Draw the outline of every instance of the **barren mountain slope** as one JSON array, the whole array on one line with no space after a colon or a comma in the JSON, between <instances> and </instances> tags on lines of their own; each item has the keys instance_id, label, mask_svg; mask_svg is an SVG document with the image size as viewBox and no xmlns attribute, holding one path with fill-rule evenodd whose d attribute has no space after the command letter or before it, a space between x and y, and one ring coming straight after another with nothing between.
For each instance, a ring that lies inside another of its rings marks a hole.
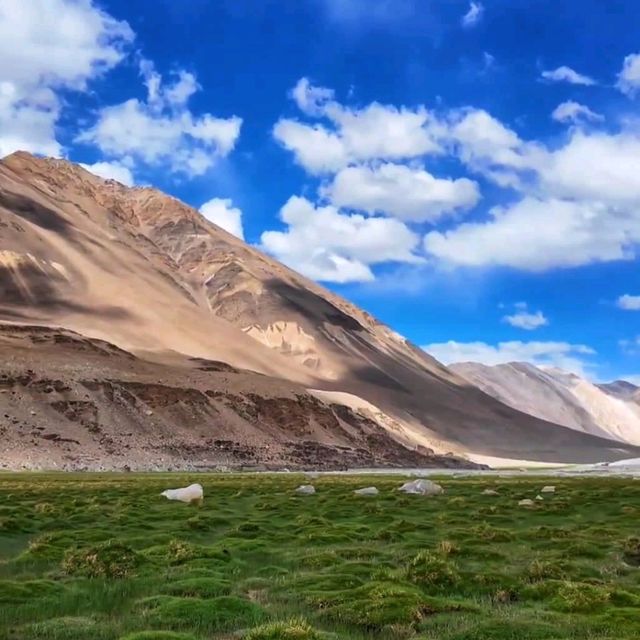
<instances>
[{"instance_id":1,"label":"barren mountain slope","mask_svg":"<svg viewBox=\"0 0 640 640\"><path fill-rule=\"evenodd\" d=\"M64 327L90 337L104 339L132 352L158 355L173 352L225 362L238 367L290 380L307 388L346 393L363 398L400 423L411 425L419 440L441 443L441 450L469 450L487 455L550 461L595 461L633 456L612 443L551 424L513 410L480 391L362 311L206 221L197 211L151 188L130 188L103 180L66 161L38 159L18 152L0 162L0 320Z\"/></svg>"},{"instance_id":2,"label":"barren mountain slope","mask_svg":"<svg viewBox=\"0 0 640 640\"><path fill-rule=\"evenodd\" d=\"M119 469L146 469L234 467L283 468L316 467L329 468L385 466L472 466L463 460L437 456L426 447L405 447L390 436L389 431L362 412L329 401L324 402L294 383L234 368L223 362L173 355L166 363L146 361L103 341L87 338L68 330L20 325L0 325L0 351L4 357L0 381L0 468Z\"/></svg>"},{"instance_id":3,"label":"barren mountain slope","mask_svg":"<svg viewBox=\"0 0 640 640\"><path fill-rule=\"evenodd\" d=\"M477 363L459 363L450 367L487 393L492 395L506 404L527 413L580 431L614 439L629 444L640 444L640 408L632 399L631 395L621 396L621 386L595 385L576 375L552 368L542 369L528 363L512 363L493 366L488 366ZM614 389L616 393L607 392L608 388Z\"/></svg>"}]
</instances>

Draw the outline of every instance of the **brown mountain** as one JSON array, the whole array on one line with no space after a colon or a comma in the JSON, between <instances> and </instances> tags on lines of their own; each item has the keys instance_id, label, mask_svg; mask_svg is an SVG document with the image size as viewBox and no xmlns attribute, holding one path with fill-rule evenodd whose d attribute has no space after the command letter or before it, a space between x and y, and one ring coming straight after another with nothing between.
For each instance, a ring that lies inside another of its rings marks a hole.
<instances>
[{"instance_id":1,"label":"brown mountain","mask_svg":"<svg viewBox=\"0 0 640 640\"><path fill-rule=\"evenodd\" d=\"M183 464L191 458L203 465L247 461L274 464L321 464L443 464L431 452L472 452L484 455L552 461L592 461L639 456L638 450L525 415L486 395L353 305L290 270L205 220L197 211L152 188L128 188L114 181L105 181L68 162L15 153L0 162L0 316L5 380L0 398L0 425L6 445L0 459L6 465L45 459L55 451L65 466L82 466L83 461L111 466L127 458L133 466ZM222 456L217 439L227 448Z\"/></svg>"}]
</instances>

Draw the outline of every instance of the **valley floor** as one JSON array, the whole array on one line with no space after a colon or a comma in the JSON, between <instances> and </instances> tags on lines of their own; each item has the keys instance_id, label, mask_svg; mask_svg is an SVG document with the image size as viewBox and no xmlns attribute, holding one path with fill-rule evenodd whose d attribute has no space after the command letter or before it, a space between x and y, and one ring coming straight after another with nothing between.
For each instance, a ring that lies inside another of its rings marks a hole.
<instances>
[{"instance_id":1,"label":"valley floor","mask_svg":"<svg viewBox=\"0 0 640 640\"><path fill-rule=\"evenodd\" d=\"M640 509L640 482L622 478L476 477L441 477L444 495L432 497L399 494L400 477L324 475L310 479L298 474L263 475L209 474L1 474L0 479L0 640L201 640L217 638L247 640L319 640L323 638L358 638L466 640L629 640L640 636L640 542L637 525ZM159 496L161 490L200 481L206 496L201 506L170 502ZM353 490L372 484L381 491L377 497L355 497ZM297 496L294 488L310 481L316 486L315 496ZM545 484L555 484L556 491L535 499ZM517 503L527 497L534 501L528 508Z\"/></svg>"}]
</instances>

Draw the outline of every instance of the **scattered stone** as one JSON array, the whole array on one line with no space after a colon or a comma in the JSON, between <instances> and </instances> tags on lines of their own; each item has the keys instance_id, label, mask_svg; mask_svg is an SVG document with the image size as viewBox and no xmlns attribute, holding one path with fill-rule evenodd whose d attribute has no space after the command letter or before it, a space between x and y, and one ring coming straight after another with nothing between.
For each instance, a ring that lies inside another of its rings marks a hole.
<instances>
[{"instance_id":1,"label":"scattered stone","mask_svg":"<svg viewBox=\"0 0 640 640\"><path fill-rule=\"evenodd\" d=\"M521 506L530 507L535 505L534 501L530 499L524 499L519 501L518 505Z\"/></svg>"},{"instance_id":2,"label":"scattered stone","mask_svg":"<svg viewBox=\"0 0 640 640\"><path fill-rule=\"evenodd\" d=\"M201 503L203 499L203 487L199 484L193 484L187 487L176 489L169 489L164 491L160 494L168 499L188 503Z\"/></svg>"},{"instance_id":3,"label":"scattered stone","mask_svg":"<svg viewBox=\"0 0 640 640\"><path fill-rule=\"evenodd\" d=\"M537 495L536 498L536 500L540 501L544 500L543 496L541 495Z\"/></svg>"},{"instance_id":4,"label":"scattered stone","mask_svg":"<svg viewBox=\"0 0 640 640\"><path fill-rule=\"evenodd\" d=\"M499 496L499 494L496 490L490 489L485 489L482 493L482 495L493 496Z\"/></svg>"},{"instance_id":5,"label":"scattered stone","mask_svg":"<svg viewBox=\"0 0 640 640\"><path fill-rule=\"evenodd\" d=\"M367 487L356 490L354 492L355 495L364 496L376 496L379 494L379 490L376 487L372 486L371 487Z\"/></svg>"},{"instance_id":6,"label":"scattered stone","mask_svg":"<svg viewBox=\"0 0 640 640\"><path fill-rule=\"evenodd\" d=\"M296 493L300 495L312 495L316 493L315 487L312 485L301 485L296 489Z\"/></svg>"},{"instance_id":7,"label":"scattered stone","mask_svg":"<svg viewBox=\"0 0 640 640\"><path fill-rule=\"evenodd\" d=\"M549 485L542 488L541 493L555 493L555 486L554 486Z\"/></svg>"},{"instance_id":8,"label":"scattered stone","mask_svg":"<svg viewBox=\"0 0 640 640\"><path fill-rule=\"evenodd\" d=\"M426 479L418 479L404 484L398 489L401 491L408 494L412 494L430 496L440 495L440 494L444 493L444 489L438 484Z\"/></svg>"}]
</instances>

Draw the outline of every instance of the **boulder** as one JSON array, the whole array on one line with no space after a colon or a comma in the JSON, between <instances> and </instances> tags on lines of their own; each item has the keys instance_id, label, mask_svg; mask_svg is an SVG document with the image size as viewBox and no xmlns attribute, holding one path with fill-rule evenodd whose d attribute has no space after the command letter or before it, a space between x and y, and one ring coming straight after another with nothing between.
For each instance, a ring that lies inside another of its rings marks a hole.
<instances>
[{"instance_id":1,"label":"boulder","mask_svg":"<svg viewBox=\"0 0 640 640\"><path fill-rule=\"evenodd\" d=\"M376 487L372 486L371 487L367 487L359 489L354 491L354 494L360 496L376 496L379 494L379 490Z\"/></svg>"},{"instance_id":2,"label":"boulder","mask_svg":"<svg viewBox=\"0 0 640 640\"><path fill-rule=\"evenodd\" d=\"M203 487L199 484L193 484L187 487L175 489L168 489L159 494L170 500L179 501L187 503L198 503L203 501Z\"/></svg>"},{"instance_id":3,"label":"boulder","mask_svg":"<svg viewBox=\"0 0 640 640\"><path fill-rule=\"evenodd\" d=\"M295 490L297 494L302 495L312 495L316 493L315 487L312 485L301 485Z\"/></svg>"},{"instance_id":4,"label":"boulder","mask_svg":"<svg viewBox=\"0 0 640 640\"><path fill-rule=\"evenodd\" d=\"M541 489L541 493L555 493L555 486L549 485L547 486L546 486Z\"/></svg>"},{"instance_id":5,"label":"boulder","mask_svg":"<svg viewBox=\"0 0 640 640\"><path fill-rule=\"evenodd\" d=\"M493 496L498 496L499 494L496 490L490 489L485 489L482 493L482 495Z\"/></svg>"},{"instance_id":6,"label":"boulder","mask_svg":"<svg viewBox=\"0 0 640 640\"><path fill-rule=\"evenodd\" d=\"M404 484L398 489L401 491L408 494L431 496L439 495L444 493L444 489L438 484L426 479L417 479L415 480Z\"/></svg>"},{"instance_id":7,"label":"boulder","mask_svg":"<svg viewBox=\"0 0 640 640\"><path fill-rule=\"evenodd\" d=\"M544 500L543 496L541 495L537 495L536 498L536 500L540 501Z\"/></svg>"},{"instance_id":8,"label":"boulder","mask_svg":"<svg viewBox=\"0 0 640 640\"><path fill-rule=\"evenodd\" d=\"M535 505L534 501L530 499L522 499L524 500L520 500L518 504L519 506L530 507Z\"/></svg>"}]
</instances>

